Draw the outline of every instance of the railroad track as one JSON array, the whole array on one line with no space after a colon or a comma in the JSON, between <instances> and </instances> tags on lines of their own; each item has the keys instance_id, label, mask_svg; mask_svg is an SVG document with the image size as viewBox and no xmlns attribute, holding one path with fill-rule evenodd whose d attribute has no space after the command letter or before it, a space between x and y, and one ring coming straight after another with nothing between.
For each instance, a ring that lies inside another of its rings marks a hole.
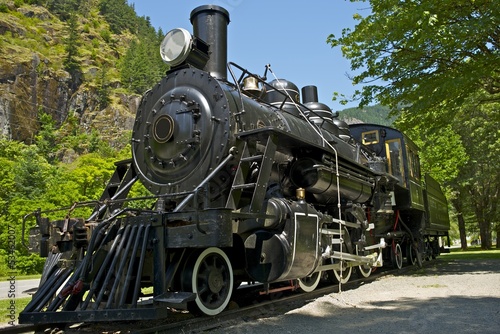
<instances>
[{"instance_id":1,"label":"railroad track","mask_svg":"<svg viewBox=\"0 0 500 334\"><path fill-rule=\"evenodd\" d=\"M321 285L312 292L305 293L285 290L267 295L259 296L257 292L251 291L254 287L240 288L235 296L236 302L232 302L227 310L216 316L209 317L205 316L195 317L189 313L170 310L166 318L154 321L127 323L106 323L55 325L19 325L0 328L0 334L37 333L61 333L70 334L77 333L81 334L92 333L123 333L138 334L161 333L191 333L206 332L226 327L236 323L252 321L264 317L270 317L282 314L302 306L315 299L331 293L338 293L340 288L344 291L354 289L361 284L365 284L387 275L402 274L415 269L415 266L407 266L400 269L386 269L377 271L367 278L352 279L348 282L341 285L337 284L331 285ZM252 295L256 298L247 298Z\"/></svg>"},{"instance_id":2,"label":"railroad track","mask_svg":"<svg viewBox=\"0 0 500 334\"><path fill-rule=\"evenodd\" d=\"M165 333L203 333L222 328L227 327L232 324L243 322L247 322L264 317L270 317L282 314L306 304L311 301L328 294L339 292L339 284L331 285L321 286L311 292L306 293L300 292L283 292L283 296L275 295L268 296L267 300L255 300L248 305L235 309L230 309L216 316L210 317L199 317L174 323L147 328L130 332L134 334ZM373 274L369 278L355 279L341 285L342 291L353 289L362 284L376 280L384 275L393 274L398 270L385 270ZM407 268L401 269L407 271Z\"/></svg>"}]
</instances>

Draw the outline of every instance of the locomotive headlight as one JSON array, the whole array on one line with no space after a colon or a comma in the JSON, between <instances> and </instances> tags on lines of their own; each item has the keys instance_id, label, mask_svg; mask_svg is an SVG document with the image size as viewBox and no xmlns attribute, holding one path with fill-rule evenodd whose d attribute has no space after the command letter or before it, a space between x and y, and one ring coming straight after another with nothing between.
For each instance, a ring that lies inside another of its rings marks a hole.
<instances>
[{"instance_id":1,"label":"locomotive headlight","mask_svg":"<svg viewBox=\"0 0 500 334\"><path fill-rule=\"evenodd\" d=\"M190 33L186 30L182 28L177 28L168 32L165 36L161 44L160 49L160 53L162 58L164 62L171 66L176 66L180 64L186 60L192 49L193 39Z\"/></svg>"},{"instance_id":2,"label":"locomotive headlight","mask_svg":"<svg viewBox=\"0 0 500 334\"><path fill-rule=\"evenodd\" d=\"M187 30L181 28L177 28L168 32L161 43L160 52L163 61L172 67L184 64L185 63L198 68L203 69L209 58L208 52L209 46L203 41L196 37L191 35Z\"/></svg>"}]
</instances>

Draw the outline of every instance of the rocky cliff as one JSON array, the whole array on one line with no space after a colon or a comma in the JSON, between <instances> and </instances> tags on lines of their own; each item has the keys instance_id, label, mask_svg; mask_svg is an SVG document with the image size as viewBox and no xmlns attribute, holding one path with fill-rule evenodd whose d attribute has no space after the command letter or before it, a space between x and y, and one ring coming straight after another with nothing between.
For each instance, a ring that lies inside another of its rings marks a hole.
<instances>
[{"instance_id":1,"label":"rocky cliff","mask_svg":"<svg viewBox=\"0 0 500 334\"><path fill-rule=\"evenodd\" d=\"M106 40L99 32L105 31L106 25L99 20L95 12L87 18L79 17L78 32L81 41L79 59L81 63L81 77L77 80L64 70L63 62L65 54L64 43L67 36L67 23L60 20L43 7L27 5L16 7L13 1L7 1L2 4L3 12L0 12L0 136L31 143L40 127L38 114L44 112L51 115L57 126L61 125L71 112L81 120L81 131L97 130L103 138L112 144L123 130L131 129L140 97L129 93L121 89L116 70L116 65L133 36L129 35L118 35ZM109 68L109 98L111 102L104 109L100 108L97 83L103 68Z\"/></svg>"}]
</instances>

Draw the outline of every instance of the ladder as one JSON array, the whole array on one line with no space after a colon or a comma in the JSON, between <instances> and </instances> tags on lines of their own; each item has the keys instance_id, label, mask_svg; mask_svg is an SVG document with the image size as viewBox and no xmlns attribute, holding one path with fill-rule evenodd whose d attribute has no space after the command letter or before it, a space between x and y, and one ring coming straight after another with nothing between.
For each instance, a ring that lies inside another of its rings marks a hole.
<instances>
[{"instance_id":1,"label":"ladder","mask_svg":"<svg viewBox=\"0 0 500 334\"><path fill-rule=\"evenodd\" d=\"M236 209L240 208L241 199L244 191L248 190L252 191L252 197L249 205L245 208L245 212L252 213L259 213L261 209L266 193L273 163L274 163L274 157L277 147L277 138L271 134L267 138L266 146L263 153L256 155L251 153L248 145L248 141L245 141L242 153L228 198L226 208ZM254 182L247 183L250 178L250 175L254 169L252 167L254 164L258 164L258 174Z\"/></svg>"}]
</instances>

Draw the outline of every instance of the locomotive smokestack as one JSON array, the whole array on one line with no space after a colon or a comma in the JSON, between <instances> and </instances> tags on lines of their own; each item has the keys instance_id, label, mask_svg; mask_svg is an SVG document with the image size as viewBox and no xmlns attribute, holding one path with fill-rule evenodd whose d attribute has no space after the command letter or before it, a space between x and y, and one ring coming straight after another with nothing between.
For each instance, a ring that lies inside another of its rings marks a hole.
<instances>
[{"instance_id":1,"label":"locomotive smokestack","mask_svg":"<svg viewBox=\"0 0 500 334\"><path fill-rule=\"evenodd\" d=\"M191 12L190 19L193 26L193 35L205 42L209 45L209 50L210 58L203 69L216 78L225 80L227 76L226 66L227 62L227 26L230 21L228 11L221 7L216 5L204 5L196 8Z\"/></svg>"}]
</instances>

